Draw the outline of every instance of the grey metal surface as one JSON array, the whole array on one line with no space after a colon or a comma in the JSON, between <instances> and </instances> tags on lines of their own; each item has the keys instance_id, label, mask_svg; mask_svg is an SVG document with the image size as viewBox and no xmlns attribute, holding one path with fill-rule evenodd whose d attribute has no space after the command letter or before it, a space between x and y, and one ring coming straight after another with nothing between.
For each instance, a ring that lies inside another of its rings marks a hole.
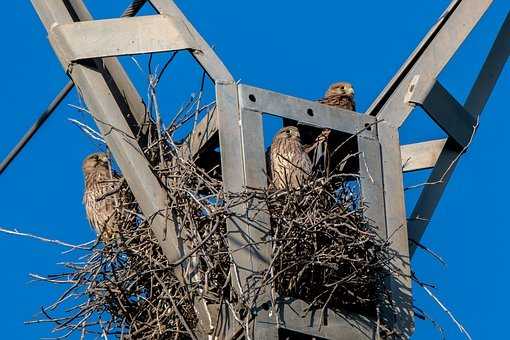
<instances>
[{"instance_id":1,"label":"grey metal surface","mask_svg":"<svg viewBox=\"0 0 510 340\"><path fill-rule=\"evenodd\" d=\"M178 25L175 18L164 15L153 15L137 17L88 21L58 25L51 28L49 38L54 48L59 50L59 54L63 56L68 63L84 59L140 54L144 53L172 51L195 48L193 38L187 31L177 29L183 25Z\"/></svg>"},{"instance_id":2,"label":"grey metal surface","mask_svg":"<svg viewBox=\"0 0 510 340\"><path fill-rule=\"evenodd\" d=\"M431 88L421 90L421 82L417 81L413 86L414 90L409 101L416 104L420 105L435 122L452 138L462 147L466 147L470 141L473 134L476 123L475 118L468 112L464 108L438 81L433 82Z\"/></svg>"},{"instance_id":3,"label":"grey metal surface","mask_svg":"<svg viewBox=\"0 0 510 340\"><path fill-rule=\"evenodd\" d=\"M271 229L269 212L263 200L252 198L247 202L246 209L247 218L243 237L246 244L255 243L247 248L246 256L241 256L245 262L237 268L247 267L247 272L239 274L241 278L245 275L245 282L248 286L255 287L262 285L262 274L266 273L272 258L272 249L270 239L270 233ZM263 189L267 187L268 180L265 173L266 167L262 118L262 114L245 109L240 109L241 136L243 155L243 168L245 186L248 190L257 189ZM270 285L264 284L258 295L253 297L258 314L255 320L254 339L273 339L278 338L278 327L275 315L260 307L263 303L270 303Z\"/></svg>"},{"instance_id":4,"label":"grey metal surface","mask_svg":"<svg viewBox=\"0 0 510 340\"><path fill-rule=\"evenodd\" d=\"M358 149L360 153L359 158L360 179L361 191L361 197L366 207L366 216L370 219L374 226L378 227L378 232L381 239L386 239L387 235L385 215L384 191L382 173L383 175L382 166L381 149L377 138L370 139L362 136L357 136L358 145Z\"/></svg>"},{"instance_id":5,"label":"grey metal surface","mask_svg":"<svg viewBox=\"0 0 510 340\"><path fill-rule=\"evenodd\" d=\"M410 272L407 233L403 199L402 176L400 149L395 129L391 130L389 147L393 148L390 155L382 156L381 149L377 137L378 124L371 116L362 116L350 111L335 109L313 102L239 84L239 96L241 112L247 111L262 112L299 121L313 126L326 127L349 133L357 138L359 150L361 154L359 158L362 196L367 205L367 215L379 229L380 237L384 239L391 237L393 250L397 255L392 263L394 274L389 282L393 295L392 300L402 304L398 310L398 316L390 315L389 309L382 311L386 320L392 323L396 323L398 329L408 338L413 331L413 321ZM392 201L390 197L384 197L387 190L392 194L396 191L398 204L391 207L386 206ZM389 180L388 189L382 177L384 173L390 178L393 171L397 171L396 180ZM306 327L300 319L289 321L302 328ZM257 126L254 131L246 132L258 134L260 127L252 122L250 127ZM258 171L259 165L248 163L251 170ZM261 141L252 144L262 151ZM334 334L331 339L339 338L340 334ZM399 227L394 226L395 220L399 220ZM393 223L391 227L387 227L387 221ZM393 214L391 218L386 219L387 214ZM383 170L383 165L392 167ZM311 108L313 115L307 114ZM400 179L400 187L396 184ZM246 150L246 143L242 146ZM389 160L382 157L390 157ZM255 147L250 144L249 148Z\"/></svg>"},{"instance_id":6,"label":"grey metal surface","mask_svg":"<svg viewBox=\"0 0 510 340\"><path fill-rule=\"evenodd\" d=\"M424 88L433 83L438 75L491 4L493 0L462 0L453 2L450 6L405 63L367 111L369 114L385 120L393 126L399 127L411 112L414 107L402 99L404 99L414 77L419 76Z\"/></svg>"},{"instance_id":7,"label":"grey metal surface","mask_svg":"<svg viewBox=\"0 0 510 340\"><path fill-rule=\"evenodd\" d=\"M263 89L245 85L239 85L241 106L250 110L267 113L294 120L310 125L320 127L332 129L350 134L355 134L359 133L360 136L375 137L375 129L365 129L366 126L374 125L375 121L374 117L364 115L360 115L354 112L333 107L316 102L285 95L275 92Z\"/></svg>"},{"instance_id":8,"label":"grey metal surface","mask_svg":"<svg viewBox=\"0 0 510 340\"><path fill-rule=\"evenodd\" d=\"M464 105L467 111L471 113L473 116L478 117L482 112L495 86L498 79L501 74L510 54L510 11L506 17L486 59L472 88L466 100Z\"/></svg>"},{"instance_id":9,"label":"grey metal surface","mask_svg":"<svg viewBox=\"0 0 510 340\"><path fill-rule=\"evenodd\" d=\"M450 137L446 143L437 162L436 166L428 180L411 215L408 223L409 235L409 239L419 243L429 223L450 178L452 173L455 169L462 151ZM506 18L481 69L481 70L468 96L464 106L469 113L478 119L482 112L510 55L510 14L507 14ZM411 256L416 250L416 245L411 242L410 247Z\"/></svg>"},{"instance_id":10,"label":"grey metal surface","mask_svg":"<svg viewBox=\"0 0 510 340\"><path fill-rule=\"evenodd\" d=\"M407 231L405 222L403 189L397 185L402 173L398 139L396 130L388 130L388 126L383 122L377 124L377 129L380 135L379 139L370 139L358 136L359 163L362 199L367 207L365 214L378 229L379 237L384 240L389 240L390 249L394 257L389 265L391 271L386 283L391 293L391 297L382 297L385 301L381 307L381 318L386 325L390 325L406 338L411 336L413 329L412 298L410 276L410 262L408 258ZM398 227L394 224L398 223Z\"/></svg>"},{"instance_id":11,"label":"grey metal surface","mask_svg":"<svg viewBox=\"0 0 510 340\"><path fill-rule=\"evenodd\" d=\"M221 152L222 169L224 188L225 192L239 193L249 188L263 188L267 185L267 181L262 171L265 165L263 142L262 120L260 114L251 112L243 112L239 107L237 85L233 83L221 83L216 85L217 109L217 120L219 128L219 137ZM260 282L262 272L268 267L271 255L269 243L259 243L268 238L269 216L265 214L257 213L261 206L262 202L252 199L237 205L232 209L239 214L227 220L228 240L233 263L231 270L234 287L241 296L248 301L253 300L256 308L260 301L264 302L269 300L268 292L264 289L260 290L258 297L254 295L254 289ZM258 339L272 339L277 338L277 328L270 319L268 312L261 309L255 320L254 336ZM246 171L249 166L252 171Z\"/></svg>"},{"instance_id":12,"label":"grey metal surface","mask_svg":"<svg viewBox=\"0 0 510 340\"><path fill-rule=\"evenodd\" d=\"M399 331L403 338L409 338L414 331L411 268L408 243L408 235L403 184L402 161L400 153L400 143L397 129L384 122L377 124L378 135L382 153L385 213L387 230L387 238L390 242L390 248L393 252L393 257L390 264L392 274L389 278L389 285L391 289L392 308L390 308L394 314L394 320L395 328ZM389 317L387 311L385 317Z\"/></svg>"},{"instance_id":13,"label":"grey metal surface","mask_svg":"<svg viewBox=\"0 0 510 340\"><path fill-rule=\"evenodd\" d=\"M401 147L402 171L405 172L409 172L433 168L436 164L439 157L443 149L447 139L441 139L439 140L435 140L411 144L403 145Z\"/></svg>"}]
</instances>

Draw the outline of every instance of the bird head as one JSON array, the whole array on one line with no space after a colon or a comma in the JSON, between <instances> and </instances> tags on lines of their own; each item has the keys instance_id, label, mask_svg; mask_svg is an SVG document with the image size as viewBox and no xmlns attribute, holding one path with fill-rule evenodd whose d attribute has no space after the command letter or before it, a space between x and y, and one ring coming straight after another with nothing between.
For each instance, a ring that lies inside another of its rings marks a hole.
<instances>
[{"instance_id":1,"label":"bird head","mask_svg":"<svg viewBox=\"0 0 510 340\"><path fill-rule=\"evenodd\" d=\"M284 127L277 132L276 137L276 138L283 139L291 139L300 140L300 133L297 127L293 126L286 126L288 127Z\"/></svg>"},{"instance_id":2,"label":"bird head","mask_svg":"<svg viewBox=\"0 0 510 340\"><path fill-rule=\"evenodd\" d=\"M336 96L343 96L354 97L355 92L354 91L353 85L347 82L339 82L331 85L327 91L325 95L326 99L327 97Z\"/></svg>"},{"instance_id":3,"label":"bird head","mask_svg":"<svg viewBox=\"0 0 510 340\"><path fill-rule=\"evenodd\" d=\"M108 168L109 161L108 157L106 153L95 153L86 157L84 161L83 160L83 165L82 167L85 174L89 173L95 169L99 167L104 167Z\"/></svg>"}]
</instances>

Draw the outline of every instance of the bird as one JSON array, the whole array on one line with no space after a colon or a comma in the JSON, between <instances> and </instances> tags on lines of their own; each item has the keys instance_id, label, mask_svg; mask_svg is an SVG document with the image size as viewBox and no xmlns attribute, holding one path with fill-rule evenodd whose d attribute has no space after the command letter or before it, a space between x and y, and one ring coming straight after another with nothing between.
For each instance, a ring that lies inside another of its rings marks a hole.
<instances>
[{"instance_id":1,"label":"bird","mask_svg":"<svg viewBox=\"0 0 510 340\"><path fill-rule=\"evenodd\" d=\"M330 106L352 111L355 111L356 107L354 97L355 93L353 85L348 82L343 81L339 82L336 82L330 85L322 98L317 102ZM284 126L298 126L302 141L308 153L324 145L329 138L331 131L330 129L319 129L287 119L284 119Z\"/></svg>"},{"instance_id":2,"label":"bird","mask_svg":"<svg viewBox=\"0 0 510 340\"><path fill-rule=\"evenodd\" d=\"M300 135L298 128L293 126L288 126L280 129L274 137L270 149L270 167L273 186L278 190L285 189L296 189L303 185L310 176L312 171L312 163L301 142Z\"/></svg>"},{"instance_id":3,"label":"bird","mask_svg":"<svg viewBox=\"0 0 510 340\"><path fill-rule=\"evenodd\" d=\"M305 148L309 152L313 150L314 154L312 158L315 167L323 168L328 174L331 170L329 165L339 163L337 162L342 160L332 154L341 142L341 138L336 133L332 133L331 129L325 128L318 133L315 131L309 131L315 134L308 137L307 143L313 143ZM342 81L331 84L325 93L324 97L317 101L326 105L351 111L355 111L356 105L354 97L355 93L353 85L348 82ZM300 131L303 135L308 131ZM308 128L303 127L302 130L308 130Z\"/></svg>"},{"instance_id":4,"label":"bird","mask_svg":"<svg viewBox=\"0 0 510 340\"><path fill-rule=\"evenodd\" d=\"M352 84L347 82L337 82L330 85L323 98L319 100L320 103L339 108L352 111L355 111L356 107L354 97L355 93L354 88Z\"/></svg>"},{"instance_id":5,"label":"bird","mask_svg":"<svg viewBox=\"0 0 510 340\"><path fill-rule=\"evenodd\" d=\"M122 217L119 213L117 209L121 203L121 199L119 191L120 176L112 170L107 153L93 153L84 159L82 168L84 177L84 189L83 202L89 223L96 232L99 238L106 243L114 239L115 235L118 233L119 223Z\"/></svg>"}]
</instances>

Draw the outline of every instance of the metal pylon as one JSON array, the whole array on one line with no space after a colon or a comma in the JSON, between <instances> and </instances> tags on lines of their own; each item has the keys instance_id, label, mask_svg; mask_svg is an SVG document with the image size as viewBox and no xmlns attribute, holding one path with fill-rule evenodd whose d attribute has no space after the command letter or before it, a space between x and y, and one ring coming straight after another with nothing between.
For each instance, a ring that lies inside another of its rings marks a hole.
<instances>
[{"instance_id":1,"label":"metal pylon","mask_svg":"<svg viewBox=\"0 0 510 340\"><path fill-rule=\"evenodd\" d=\"M48 32L50 42L68 75L78 88L146 217L150 217L152 227L169 262L174 262L186 254L185 246L178 241L176 226L165 218L166 195L141 151L143 140L135 138L144 127L145 110L142 100L115 56L182 50L188 50L215 83L217 107L198 126L193 135L189 136L191 148L183 153L192 156L211 146L220 147L224 191L239 192L246 188L262 188L266 186L262 115L269 114L311 125L336 130L356 138L360 154L361 193L368 204L367 215L378 225L380 235L385 239L391 238L391 247L398 255L392 262L394 273L388 282L395 313L386 317L404 338L410 337L414 329L412 305L410 257L421 238L458 160L470 144L480 115L507 60L510 48L510 21L507 17L465 104L460 104L437 80L438 75L491 4L492 0L454 0L449 7L365 114L330 107L311 101L236 83L226 67L174 3L168 0L149 0L157 15L130 18L94 20L81 0L31 0ZM302 318L300 312L307 307L303 301L281 298L276 315L265 308L255 310L255 339L277 339L280 328L329 339L371 339L375 337L376 321L353 313L339 314L328 311L327 325L318 325L319 318ZM398 129L416 105L421 106L448 135L447 139L400 146ZM254 275L266 269L271 258L271 248L263 242L234 253L236 286L239 291L251 283ZM270 226L269 217L257 213L256 217L228 221L229 241L235 248L252 241L263 240ZM403 185L403 172L433 168L429 186L425 187L410 219L406 220ZM267 292L258 298L258 306L262 306L271 300ZM208 321L201 319L202 337L207 337ZM250 204L258 202L247 202L240 210L249 211Z\"/></svg>"}]
</instances>

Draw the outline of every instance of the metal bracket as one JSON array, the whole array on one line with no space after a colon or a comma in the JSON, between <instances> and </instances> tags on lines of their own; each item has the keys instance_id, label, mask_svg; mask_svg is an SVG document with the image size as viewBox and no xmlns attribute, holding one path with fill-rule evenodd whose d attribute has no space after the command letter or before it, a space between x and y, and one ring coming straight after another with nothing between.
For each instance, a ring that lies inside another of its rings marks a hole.
<instances>
[{"instance_id":1,"label":"metal bracket","mask_svg":"<svg viewBox=\"0 0 510 340\"><path fill-rule=\"evenodd\" d=\"M420 105L435 122L451 137L463 148L467 147L473 135L476 124L476 120L436 79L432 84L428 84L427 88L420 87L421 83L418 81L411 85L409 102Z\"/></svg>"},{"instance_id":2,"label":"metal bracket","mask_svg":"<svg viewBox=\"0 0 510 340\"><path fill-rule=\"evenodd\" d=\"M253 111L267 113L281 117L298 121L308 125L331 129L350 134L355 134L370 138L375 138L376 134L374 129L368 129L366 128L375 124L375 118L365 115L360 115L354 112L329 106L312 101L298 98L255 87L244 85L239 85L239 91L240 105L244 108Z\"/></svg>"},{"instance_id":3,"label":"metal bracket","mask_svg":"<svg viewBox=\"0 0 510 340\"><path fill-rule=\"evenodd\" d=\"M447 140L445 138L440 140L436 140L406 145L402 145L401 148L402 172L410 172L414 171L434 168Z\"/></svg>"},{"instance_id":4,"label":"metal bracket","mask_svg":"<svg viewBox=\"0 0 510 340\"><path fill-rule=\"evenodd\" d=\"M366 340L377 339L377 326L374 321L360 315L344 313L327 309L322 313L318 310L314 312L305 313L306 309L308 305L300 300L288 298L281 298L278 302L278 318L281 325L285 329L315 337L331 339L347 339L351 340L360 339ZM327 320L327 325L321 324L321 321Z\"/></svg>"},{"instance_id":5,"label":"metal bracket","mask_svg":"<svg viewBox=\"0 0 510 340\"><path fill-rule=\"evenodd\" d=\"M49 32L49 40L53 47L67 64L85 59L140 54L144 53L161 52L189 49L193 49L197 47L188 31L183 29L183 25L176 18L165 15L153 15L138 17L88 21L54 25Z\"/></svg>"}]
</instances>

